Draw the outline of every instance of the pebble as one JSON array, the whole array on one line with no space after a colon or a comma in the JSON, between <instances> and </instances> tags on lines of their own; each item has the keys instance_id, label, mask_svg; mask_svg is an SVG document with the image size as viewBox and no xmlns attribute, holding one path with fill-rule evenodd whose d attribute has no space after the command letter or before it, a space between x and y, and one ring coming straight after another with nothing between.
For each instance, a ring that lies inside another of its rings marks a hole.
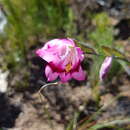
<instances>
[{"instance_id":1,"label":"pebble","mask_svg":"<svg viewBox=\"0 0 130 130\"><path fill-rule=\"evenodd\" d=\"M2 70L0 70L0 91L1 93L5 93L7 91L8 83L7 79L9 72L10 71L2 72Z\"/></svg>"}]
</instances>

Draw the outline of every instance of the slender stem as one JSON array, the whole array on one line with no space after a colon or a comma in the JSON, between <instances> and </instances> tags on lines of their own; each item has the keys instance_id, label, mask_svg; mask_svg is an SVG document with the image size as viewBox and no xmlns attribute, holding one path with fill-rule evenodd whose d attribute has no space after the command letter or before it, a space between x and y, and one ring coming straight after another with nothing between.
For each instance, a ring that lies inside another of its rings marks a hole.
<instances>
[{"instance_id":1,"label":"slender stem","mask_svg":"<svg viewBox=\"0 0 130 130\"><path fill-rule=\"evenodd\" d=\"M100 123L90 128L90 130L95 130L103 128L109 126L118 125L129 124L130 122L130 118L122 120L116 120L109 122L104 123Z\"/></svg>"},{"instance_id":2,"label":"slender stem","mask_svg":"<svg viewBox=\"0 0 130 130\"><path fill-rule=\"evenodd\" d=\"M41 101L44 101L42 100L43 94L42 96L41 91L45 89L47 87L53 85L57 85L59 83L57 82L53 83L48 83L44 85L39 89L38 93L40 96Z\"/></svg>"},{"instance_id":3,"label":"slender stem","mask_svg":"<svg viewBox=\"0 0 130 130\"><path fill-rule=\"evenodd\" d=\"M130 60L129 62L127 59L119 57L112 55L113 58L118 60L122 60L130 64ZM94 53L86 53L84 54L88 54L92 55L105 57L105 55Z\"/></svg>"},{"instance_id":4,"label":"slender stem","mask_svg":"<svg viewBox=\"0 0 130 130\"><path fill-rule=\"evenodd\" d=\"M53 85L57 85L59 83L57 82L53 83L48 83L42 86L38 92L38 93L40 96L41 102L45 101L43 99L43 94L42 96L41 91L45 89L47 87ZM52 129L53 130L54 130L54 126L51 120L51 118L50 114L48 110L44 105L43 107L44 111L47 115L49 120L51 121L49 122Z\"/></svg>"}]
</instances>

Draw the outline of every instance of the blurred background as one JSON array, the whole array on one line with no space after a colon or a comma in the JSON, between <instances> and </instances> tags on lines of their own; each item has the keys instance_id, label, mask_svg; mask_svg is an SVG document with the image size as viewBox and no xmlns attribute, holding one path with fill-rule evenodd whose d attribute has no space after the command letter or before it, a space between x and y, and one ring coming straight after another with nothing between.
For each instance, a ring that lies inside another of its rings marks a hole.
<instances>
[{"instance_id":1,"label":"blurred background","mask_svg":"<svg viewBox=\"0 0 130 130\"><path fill-rule=\"evenodd\" d=\"M86 57L82 65L87 74L87 81L80 82L73 80L67 83L49 86L42 94L42 102L38 93L38 92L41 87L47 83L47 81L44 73L45 61L36 56L35 52L37 48L41 47L49 40L56 38L61 38L70 37L93 47L97 52L102 53L101 46L106 46L115 48L124 54L126 59L130 61L130 0L29 0L0 0L0 130L81 130L130 130L130 66L120 60L114 60L111 71L108 76L107 80L102 84L99 80L99 70L104 57L97 57L93 55L86 54ZM109 106L102 110L102 107L105 105Z\"/></svg>"}]
</instances>

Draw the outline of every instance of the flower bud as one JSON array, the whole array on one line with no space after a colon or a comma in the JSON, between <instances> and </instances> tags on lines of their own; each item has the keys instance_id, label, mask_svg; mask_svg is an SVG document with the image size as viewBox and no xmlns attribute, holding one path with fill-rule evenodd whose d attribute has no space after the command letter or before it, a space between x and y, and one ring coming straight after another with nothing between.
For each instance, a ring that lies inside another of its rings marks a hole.
<instances>
[{"instance_id":1,"label":"flower bud","mask_svg":"<svg viewBox=\"0 0 130 130\"><path fill-rule=\"evenodd\" d=\"M106 77L111 67L112 61L112 57L106 57L102 64L100 69L99 76L100 80L103 81Z\"/></svg>"}]
</instances>

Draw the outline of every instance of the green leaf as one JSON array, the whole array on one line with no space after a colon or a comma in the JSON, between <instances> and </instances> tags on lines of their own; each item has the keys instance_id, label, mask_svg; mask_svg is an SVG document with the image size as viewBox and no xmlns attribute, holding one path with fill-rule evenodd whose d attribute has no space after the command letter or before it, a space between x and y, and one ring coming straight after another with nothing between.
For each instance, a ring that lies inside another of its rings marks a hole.
<instances>
[{"instance_id":1,"label":"green leaf","mask_svg":"<svg viewBox=\"0 0 130 130\"><path fill-rule=\"evenodd\" d=\"M125 61L128 66L130 66L130 61L126 59L125 55L116 49L114 48L110 48L105 46L101 46L101 47L103 51L106 56L113 56L118 59L121 60Z\"/></svg>"},{"instance_id":2,"label":"green leaf","mask_svg":"<svg viewBox=\"0 0 130 130\"><path fill-rule=\"evenodd\" d=\"M106 56L113 56L117 58L125 59L125 55L121 53L121 52L114 48L110 48L106 46L101 46L101 47L103 51Z\"/></svg>"},{"instance_id":3,"label":"green leaf","mask_svg":"<svg viewBox=\"0 0 130 130\"><path fill-rule=\"evenodd\" d=\"M83 43L80 42L76 40L74 40L78 47L79 46L85 53L90 54L97 54L95 50L91 47L90 46L90 45Z\"/></svg>"}]
</instances>

